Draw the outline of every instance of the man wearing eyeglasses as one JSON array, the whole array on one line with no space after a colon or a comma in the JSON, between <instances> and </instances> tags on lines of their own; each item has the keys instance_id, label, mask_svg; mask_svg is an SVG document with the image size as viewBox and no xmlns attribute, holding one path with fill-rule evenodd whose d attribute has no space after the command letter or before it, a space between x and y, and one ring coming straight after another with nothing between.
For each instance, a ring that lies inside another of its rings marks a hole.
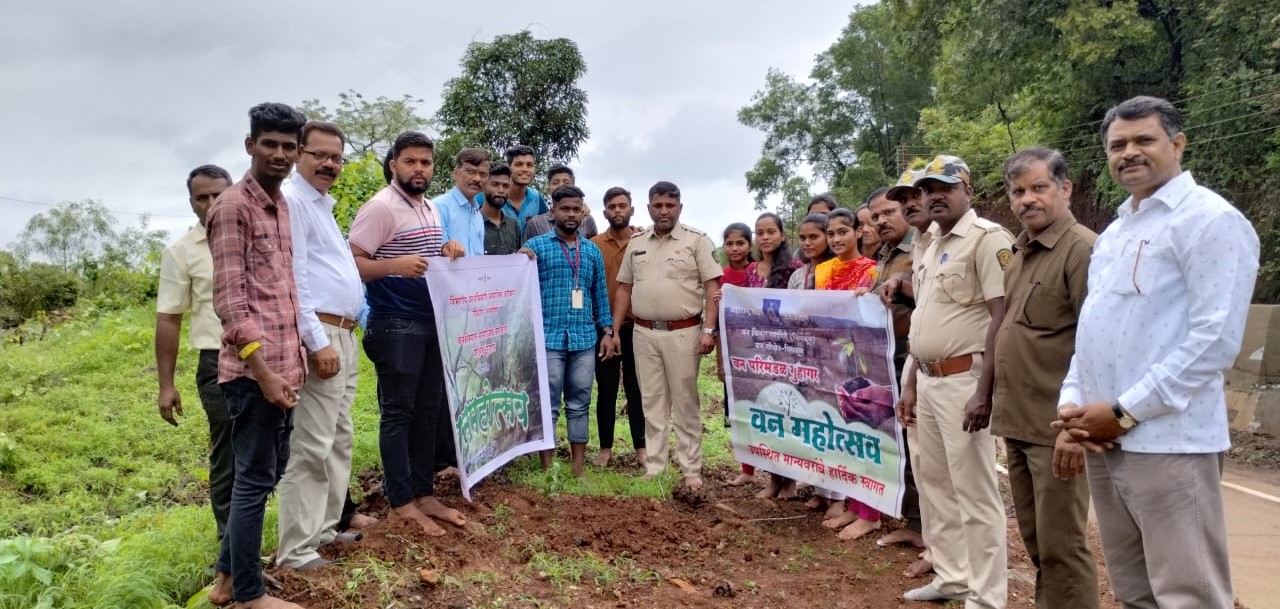
<instances>
[{"instance_id":1,"label":"man wearing eyeglasses","mask_svg":"<svg viewBox=\"0 0 1280 609\"><path fill-rule=\"evenodd\" d=\"M289 461L280 485L277 565L304 571L328 564L317 552L319 547L340 539L336 530L346 498L352 464L353 428L351 409L356 395L359 361L354 329L363 301L363 288L357 267L332 213L336 201L327 194L342 171L345 136L337 124L311 121L304 126L297 170L281 190L290 205L294 278L298 291L299 329L310 363L307 378L300 391L289 448ZM357 536L344 532L351 541Z\"/></svg>"},{"instance_id":2,"label":"man wearing eyeglasses","mask_svg":"<svg viewBox=\"0 0 1280 609\"><path fill-rule=\"evenodd\" d=\"M486 150L475 148L464 148L456 155L452 172L454 187L433 201L439 212L446 240L459 241L464 247L466 256L481 256L485 255L484 240L484 219L476 196L482 193L489 174L490 156Z\"/></svg>"},{"instance_id":3,"label":"man wearing eyeglasses","mask_svg":"<svg viewBox=\"0 0 1280 609\"><path fill-rule=\"evenodd\" d=\"M1117 218L1097 239L1089 264L1089 293L1079 314L1074 355L1060 393L1057 425L1087 449L1087 472L1109 575L1116 598L1126 607L1229 608L1233 605L1221 480L1225 451L1230 447L1223 375L1238 355L1259 264L1259 240L1249 221L1225 198L1199 184L1180 165L1186 143L1181 112L1167 100L1142 96L1127 100L1107 111L1101 131L1111 176L1131 195L1118 208ZM1054 456L1055 475L1070 476L1082 472ZM1198 246L1213 243L1211 256Z\"/></svg>"}]
</instances>

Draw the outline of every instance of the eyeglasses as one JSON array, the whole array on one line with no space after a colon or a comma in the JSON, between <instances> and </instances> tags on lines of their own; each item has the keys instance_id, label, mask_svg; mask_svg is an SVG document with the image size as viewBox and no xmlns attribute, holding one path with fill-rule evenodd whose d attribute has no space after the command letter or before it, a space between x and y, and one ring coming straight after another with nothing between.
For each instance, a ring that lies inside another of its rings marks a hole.
<instances>
[{"instance_id":1,"label":"eyeglasses","mask_svg":"<svg viewBox=\"0 0 1280 609\"><path fill-rule=\"evenodd\" d=\"M1137 251L1135 257L1132 278L1133 285L1137 294L1141 295L1143 292L1138 281L1138 272L1140 263L1141 263L1144 246L1149 243L1149 240L1144 239L1139 241Z\"/></svg>"},{"instance_id":2,"label":"eyeglasses","mask_svg":"<svg viewBox=\"0 0 1280 609\"><path fill-rule=\"evenodd\" d=\"M471 178L476 178L487 179L489 175L488 171L464 166L459 169L463 174Z\"/></svg>"},{"instance_id":3,"label":"eyeglasses","mask_svg":"<svg viewBox=\"0 0 1280 609\"><path fill-rule=\"evenodd\" d=\"M342 166L346 161L340 153L332 154L323 152L303 149L303 152L313 157L317 162L322 163L330 161L337 165Z\"/></svg>"}]
</instances>

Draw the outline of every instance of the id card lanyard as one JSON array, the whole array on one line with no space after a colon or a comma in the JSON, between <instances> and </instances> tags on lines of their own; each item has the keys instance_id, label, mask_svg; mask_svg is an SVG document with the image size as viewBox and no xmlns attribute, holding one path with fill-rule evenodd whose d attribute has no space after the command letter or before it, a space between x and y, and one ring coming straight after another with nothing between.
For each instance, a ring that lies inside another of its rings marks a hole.
<instances>
[{"instance_id":1,"label":"id card lanyard","mask_svg":"<svg viewBox=\"0 0 1280 609\"><path fill-rule=\"evenodd\" d=\"M557 240L565 256L567 263L573 272L574 284L571 294L571 309L584 309L584 296L583 292L579 286L579 273L581 258L581 243L571 251L569 247L562 241Z\"/></svg>"}]
</instances>

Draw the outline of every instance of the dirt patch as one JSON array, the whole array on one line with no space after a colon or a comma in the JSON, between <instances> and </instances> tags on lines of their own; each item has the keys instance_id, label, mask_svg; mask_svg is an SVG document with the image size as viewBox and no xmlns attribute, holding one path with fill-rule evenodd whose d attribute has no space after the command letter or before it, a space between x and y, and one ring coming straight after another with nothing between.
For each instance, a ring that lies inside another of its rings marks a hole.
<instances>
[{"instance_id":1,"label":"dirt patch","mask_svg":"<svg viewBox=\"0 0 1280 609\"><path fill-rule=\"evenodd\" d=\"M472 504L460 499L456 483L437 488L443 501L462 510L469 521L465 528L450 527L445 538L428 538L411 526L387 520L386 503L374 486L366 486L366 509L381 520L359 544L325 550L336 563L305 576L281 570L272 571L284 584L283 597L312 609L416 607L470 608L493 607L723 607L768 608L786 606L876 608L905 606L901 593L928 580L903 578L902 572L917 553L905 548L877 548L874 535L844 543L820 524L822 514L805 509L802 501L769 501L752 498L757 487L729 487L724 483L737 473L731 467L709 471L702 492L670 501L641 498L545 496L527 488L492 479L475 491ZM1034 571L1018 538L1016 524L1010 520L1010 607L1033 607ZM1110 599L1100 555L1097 551L1104 608L1117 607ZM897 525L886 522L886 531Z\"/></svg>"},{"instance_id":2,"label":"dirt patch","mask_svg":"<svg viewBox=\"0 0 1280 609\"><path fill-rule=\"evenodd\" d=\"M1273 472L1280 471L1280 438L1263 433L1233 430L1231 434L1232 446L1227 455L1228 459L1235 464L1257 469L1268 470Z\"/></svg>"}]
</instances>

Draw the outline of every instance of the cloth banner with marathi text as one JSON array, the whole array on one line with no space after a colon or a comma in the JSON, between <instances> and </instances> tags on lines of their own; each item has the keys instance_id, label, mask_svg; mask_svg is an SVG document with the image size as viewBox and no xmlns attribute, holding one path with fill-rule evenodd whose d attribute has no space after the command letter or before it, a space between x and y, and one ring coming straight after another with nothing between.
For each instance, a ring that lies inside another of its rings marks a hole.
<instances>
[{"instance_id":1,"label":"cloth banner with marathi text","mask_svg":"<svg viewBox=\"0 0 1280 609\"><path fill-rule=\"evenodd\" d=\"M894 340L888 311L876 295L853 296L853 292L748 288L725 285L721 305L722 334L721 344L730 412L732 446L737 460L773 473L845 494L887 514L900 518L904 473L902 431L894 412L898 391L892 359Z\"/></svg>"},{"instance_id":2,"label":"cloth banner with marathi text","mask_svg":"<svg viewBox=\"0 0 1280 609\"><path fill-rule=\"evenodd\" d=\"M547 372L539 282L535 263L522 253L513 255L466 257L453 261L443 258L431 258L426 276L431 295L442 357L450 417L455 440L462 493L470 501L470 489L486 476L521 455L554 448L554 428L548 399Z\"/></svg>"}]
</instances>

